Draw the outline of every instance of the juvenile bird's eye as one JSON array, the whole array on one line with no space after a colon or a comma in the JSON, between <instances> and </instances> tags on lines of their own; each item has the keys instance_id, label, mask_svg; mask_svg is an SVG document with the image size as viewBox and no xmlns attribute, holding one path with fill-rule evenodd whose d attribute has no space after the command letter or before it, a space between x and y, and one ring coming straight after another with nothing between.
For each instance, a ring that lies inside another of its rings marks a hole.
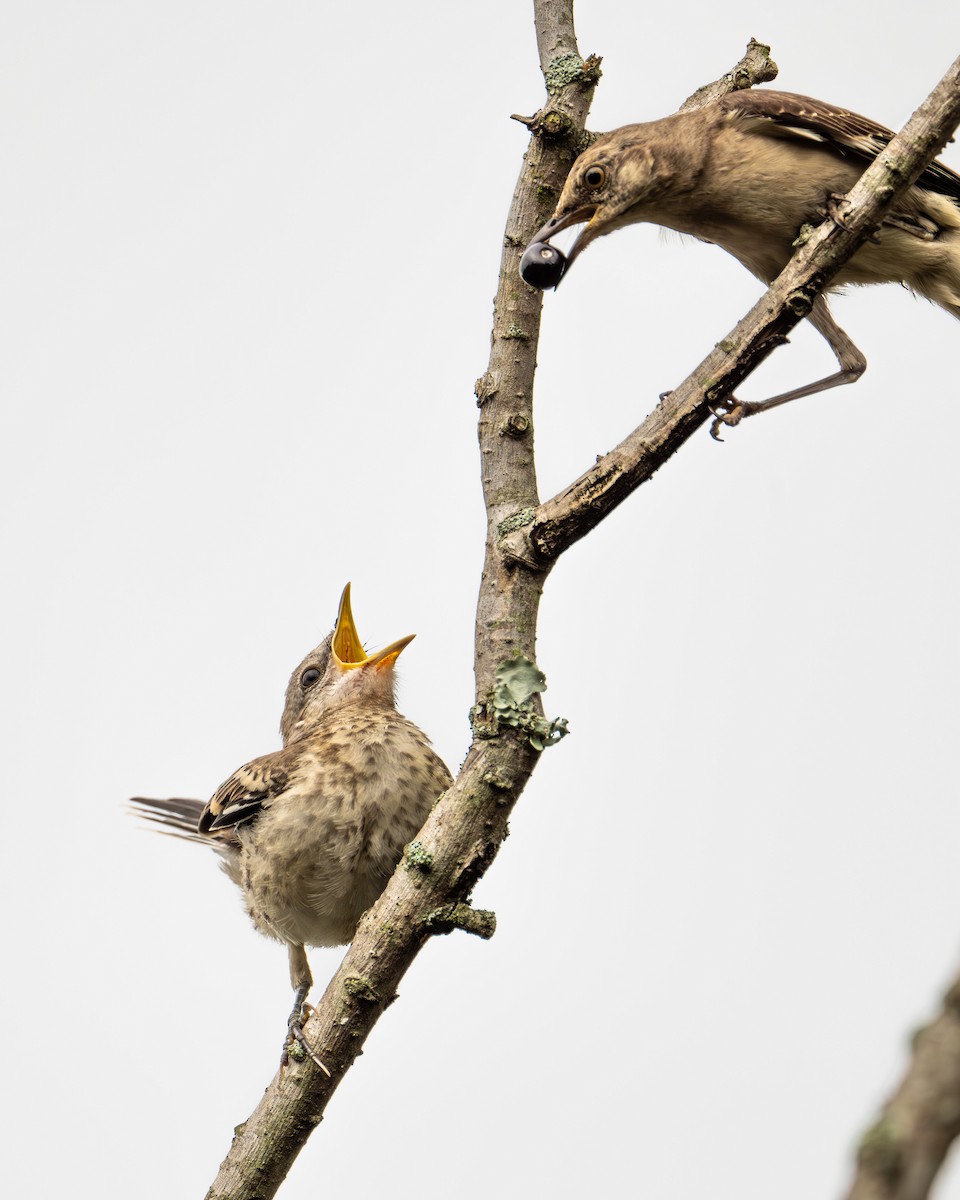
<instances>
[{"instance_id":1,"label":"juvenile bird's eye","mask_svg":"<svg viewBox=\"0 0 960 1200\"><path fill-rule=\"evenodd\" d=\"M606 172L604 168L598 165L594 165L587 169L583 176L583 182L589 187L593 189L597 189L603 186L606 181Z\"/></svg>"},{"instance_id":2,"label":"juvenile bird's eye","mask_svg":"<svg viewBox=\"0 0 960 1200\"><path fill-rule=\"evenodd\" d=\"M300 684L304 689L312 687L320 678L321 672L315 668L308 668L302 674L300 678Z\"/></svg>"}]
</instances>

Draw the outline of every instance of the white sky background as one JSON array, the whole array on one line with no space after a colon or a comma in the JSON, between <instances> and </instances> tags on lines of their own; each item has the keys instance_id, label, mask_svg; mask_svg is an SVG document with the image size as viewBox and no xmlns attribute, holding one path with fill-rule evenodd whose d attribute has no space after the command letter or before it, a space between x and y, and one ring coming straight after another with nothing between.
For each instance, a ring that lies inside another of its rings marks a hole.
<instances>
[{"instance_id":1,"label":"white sky background","mask_svg":"<svg viewBox=\"0 0 960 1200\"><path fill-rule=\"evenodd\" d=\"M530 5L254 3L35 3L7 7L2 35L3 291L4 728L12 761L3 842L8 977L4 1059L18 1152L6 1169L11 1196L72 1195L84 1178L106 1196L199 1197L276 1067L290 996L284 950L254 934L212 853L141 832L123 810L129 794L207 796L240 763L273 747L288 672L331 627L343 582L352 579L358 628L372 646L417 631L401 665L401 704L455 769L465 752L482 525L472 384L485 368L503 225L527 136L508 114L534 112L542 100ZM538 653L551 714L569 717L573 735L546 755L512 820L512 836L475 897L500 919L495 939L439 938L422 954L281 1191L286 1200L336 1194L429 1198L656 1196L837 1197L849 1175L852 1145L902 1071L909 1033L932 1016L959 960L956 479L960 329L945 313L891 286L838 299L834 311L871 362L857 387L805 400L731 431L720 447L703 432L553 572L544 597ZM622 437L725 334L759 294L758 283L720 250L634 228L593 246L546 305L535 411L541 493L550 495ZM751 34L772 44L781 87L843 103L896 128L935 84L960 46L955 0L915 4L908 17L846 4L804 21L790 5L669 4L657 25L642 5L580 0L579 47L605 57L591 128L662 116L737 60ZM833 371L828 349L805 329L742 392L758 398ZM336 968L338 951L312 952L319 987ZM956 1167L938 1196L960 1199Z\"/></svg>"}]
</instances>

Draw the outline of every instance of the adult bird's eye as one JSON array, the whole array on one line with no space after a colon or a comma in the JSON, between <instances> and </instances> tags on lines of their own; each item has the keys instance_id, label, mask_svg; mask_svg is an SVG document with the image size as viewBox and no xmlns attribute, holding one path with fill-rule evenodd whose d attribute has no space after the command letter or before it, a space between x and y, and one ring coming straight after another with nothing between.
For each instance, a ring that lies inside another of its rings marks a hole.
<instances>
[{"instance_id":1,"label":"adult bird's eye","mask_svg":"<svg viewBox=\"0 0 960 1200\"><path fill-rule=\"evenodd\" d=\"M302 674L300 678L300 684L304 689L312 687L320 678L321 672L315 668L308 668Z\"/></svg>"},{"instance_id":2,"label":"adult bird's eye","mask_svg":"<svg viewBox=\"0 0 960 1200\"><path fill-rule=\"evenodd\" d=\"M598 165L594 165L587 169L583 176L583 181L588 188L597 189L603 186L606 181L606 172L604 168Z\"/></svg>"}]
</instances>

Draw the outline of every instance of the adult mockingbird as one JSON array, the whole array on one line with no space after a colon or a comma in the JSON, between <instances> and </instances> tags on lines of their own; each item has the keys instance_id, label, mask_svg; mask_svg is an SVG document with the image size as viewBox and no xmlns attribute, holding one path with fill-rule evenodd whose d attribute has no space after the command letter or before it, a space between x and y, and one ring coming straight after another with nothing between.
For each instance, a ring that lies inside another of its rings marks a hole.
<instances>
[{"instance_id":1,"label":"adult mockingbird","mask_svg":"<svg viewBox=\"0 0 960 1200\"><path fill-rule=\"evenodd\" d=\"M554 214L536 234L522 257L521 274L533 287L554 287L576 257L596 238L635 222L651 222L721 246L768 285L790 260L801 225L820 221L834 200L845 194L894 135L889 130L855 113L799 95L767 90L737 91L701 108L648 123L622 127L597 139L573 164ZM861 246L831 285L899 282L960 318L960 176L940 162L932 163L883 221L879 232ZM808 318L830 345L841 368L835 374L761 402L731 402L721 419L733 425L746 415L858 379L867 365L862 353L833 320L823 294L816 299ZM547 242L559 231L586 221L566 258Z\"/></svg>"}]
</instances>

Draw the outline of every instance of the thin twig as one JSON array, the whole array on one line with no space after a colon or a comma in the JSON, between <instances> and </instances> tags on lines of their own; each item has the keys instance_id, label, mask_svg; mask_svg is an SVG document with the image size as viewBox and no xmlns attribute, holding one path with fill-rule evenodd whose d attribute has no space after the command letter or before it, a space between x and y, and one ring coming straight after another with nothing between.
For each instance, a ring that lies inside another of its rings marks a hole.
<instances>
[{"instance_id":1,"label":"thin twig","mask_svg":"<svg viewBox=\"0 0 960 1200\"><path fill-rule=\"evenodd\" d=\"M770 57L770 47L751 38L742 59L732 69L717 80L698 89L679 107L678 112L685 112L701 108L732 92L746 89L775 79L779 69Z\"/></svg>"}]
</instances>

